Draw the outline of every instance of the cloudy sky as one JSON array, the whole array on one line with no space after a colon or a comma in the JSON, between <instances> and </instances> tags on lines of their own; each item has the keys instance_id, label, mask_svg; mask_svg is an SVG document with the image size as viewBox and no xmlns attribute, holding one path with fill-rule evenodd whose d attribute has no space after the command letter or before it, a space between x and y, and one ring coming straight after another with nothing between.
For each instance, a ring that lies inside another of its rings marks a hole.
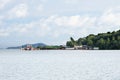
<instances>
[{"instance_id":1,"label":"cloudy sky","mask_svg":"<svg viewBox=\"0 0 120 80\"><path fill-rule=\"evenodd\" d=\"M73 38L77 39L81 37L84 37L90 34L96 34L102 32L112 31L120 29L120 0L0 0L0 47L16 46L28 43L35 43L40 42L45 43L50 45L53 44L65 44L68 39L72 36Z\"/></svg>"}]
</instances>

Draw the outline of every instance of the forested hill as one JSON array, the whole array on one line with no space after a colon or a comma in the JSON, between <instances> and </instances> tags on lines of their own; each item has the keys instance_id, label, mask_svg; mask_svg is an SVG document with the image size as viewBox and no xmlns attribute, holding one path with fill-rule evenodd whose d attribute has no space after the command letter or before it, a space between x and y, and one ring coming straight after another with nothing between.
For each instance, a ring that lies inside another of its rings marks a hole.
<instances>
[{"instance_id":1,"label":"forested hill","mask_svg":"<svg viewBox=\"0 0 120 80\"><path fill-rule=\"evenodd\" d=\"M96 35L92 34L88 35L89 36L82 38L80 38L74 42L78 43L76 44L79 45L86 45L94 47L99 47L99 49L107 50L108 49L119 49L120 51L120 30L111 32L104 33L100 33ZM67 41L66 45L72 47L73 46L72 41Z\"/></svg>"}]
</instances>

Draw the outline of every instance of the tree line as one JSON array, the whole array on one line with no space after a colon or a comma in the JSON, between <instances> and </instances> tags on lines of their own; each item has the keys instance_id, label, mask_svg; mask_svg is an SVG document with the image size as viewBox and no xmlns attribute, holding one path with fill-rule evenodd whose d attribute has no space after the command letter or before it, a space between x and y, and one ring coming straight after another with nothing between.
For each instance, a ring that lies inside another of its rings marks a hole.
<instances>
[{"instance_id":1,"label":"tree line","mask_svg":"<svg viewBox=\"0 0 120 80\"><path fill-rule=\"evenodd\" d=\"M93 47L99 47L99 49L105 50L109 49L108 50L120 49L120 30L111 32L104 33L100 33L96 35L92 34L89 35L85 37L81 38L79 38L79 39L74 41L74 43L75 43L80 46L81 45L85 45ZM73 47L74 47L73 40L72 36L71 39L70 37L71 41L67 41L66 44L66 46Z\"/></svg>"}]
</instances>

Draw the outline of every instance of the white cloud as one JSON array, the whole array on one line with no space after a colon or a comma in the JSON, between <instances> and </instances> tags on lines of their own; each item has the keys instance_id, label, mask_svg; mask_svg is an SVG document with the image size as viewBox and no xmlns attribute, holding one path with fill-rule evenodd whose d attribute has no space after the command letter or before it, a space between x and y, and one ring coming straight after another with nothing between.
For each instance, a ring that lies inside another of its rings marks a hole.
<instances>
[{"instance_id":1,"label":"white cloud","mask_svg":"<svg viewBox=\"0 0 120 80\"><path fill-rule=\"evenodd\" d=\"M43 5L41 4L40 3L37 7L37 11L39 12L43 11Z\"/></svg>"},{"instance_id":2,"label":"white cloud","mask_svg":"<svg viewBox=\"0 0 120 80\"><path fill-rule=\"evenodd\" d=\"M4 37L9 36L9 32L5 31L7 30L1 29L0 30L0 37Z\"/></svg>"},{"instance_id":3,"label":"white cloud","mask_svg":"<svg viewBox=\"0 0 120 80\"><path fill-rule=\"evenodd\" d=\"M79 2L79 0L65 0L65 3L70 4L75 4Z\"/></svg>"},{"instance_id":4,"label":"white cloud","mask_svg":"<svg viewBox=\"0 0 120 80\"><path fill-rule=\"evenodd\" d=\"M101 17L101 21L102 23L116 26L116 25L120 25L120 7L119 7L115 9L110 9L104 13Z\"/></svg>"},{"instance_id":5,"label":"white cloud","mask_svg":"<svg viewBox=\"0 0 120 80\"><path fill-rule=\"evenodd\" d=\"M1 28L3 16L0 16L0 26Z\"/></svg>"},{"instance_id":6,"label":"white cloud","mask_svg":"<svg viewBox=\"0 0 120 80\"><path fill-rule=\"evenodd\" d=\"M62 16L56 17L55 22L58 26L63 26L76 27L82 27L88 25L89 26L93 24L94 24L94 23L96 19L95 17L83 16L78 15L74 16L64 16L60 17Z\"/></svg>"},{"instance_id":7,"label":"white cloud","mask_svg":"<svg viewBox=\"0 0 120 80\"><path fill-rule=\"evenodd\" d=\"M2 9L11 1L13 0L0 0L0 9Z\"/></svg>"},{"instance_id":8,"label":"white cloud","mask_svg":"<svg viewBox=\"0 0 120 80\"><path fill-rule=\"evenodd\" d=\"M20 24L14 24L10 26L12 27L7 28L6 31L2 32L1 33L2 36L4 32L7 36L6 32L10 33L8 34L16 33L15 35L27 36L32 36L45 37L50 36L54 38L58 38L65 35L72 36L82 37L86 36L90 34L94 34L94 33L96 34L100 32L112 31L117 29L120 28L119 26L117 28L116 25L119 25L120 25L120 14L119 10L110 9L112 10L105 11L102 15L98 17L99 16L92 16L94 17L83 15L66 16L58 16L56 15L50 16L46 18L41 18L41 19L37 21L33 21L28 23Z\"/></svg>"},{"instance_id":9,"label":"white cloud","mask_svg":"<svg viewBox=\"0 0 120 80\"><path fill-rule=\"evenodd\" d=\"M9 35L9 34L4 32L0 32L0 37L5 37Z\"/></svg>"},{"instance_id":10,"label":"white cloud","mask_svg":"<svg viewBox=\"0 0 120 80\"><path fill-rule=\"evenodd\" d=\"M39 16L41 16L45 14L44 11L44 5L42 4L38 4L34 5L34 7L30 7L29 11L30 10L29 12L30 16L34 17ZM29 4L29 6L30 6L30 5Z\"/></svg>"},{"instance_id":11,"label":"white cloud","mask_svg":"<svg viewBox=\"0 0 120 80\"><path fill-rule=\"evenodd\" d=\"M87 34L83 31L85 31L85 28L87 31L87 28L92 27L93 27L96 21L96 18L95 17L83 16L78 15L74 16L58 16L54 15L56 16L51 16L45 19L42 19L42 20L41 24L45 24L47 26L51 29L51 32L50 32L53 37L60 37L62 35L81 35L81 34L81 33L85 33L86 34L82 34L82 35L86 36L85 35Z\"/></svg>"},{"instance_id":12,"label":"white cloud","mask_svg":"<svg viewBox=\"0 0 120 80\"><path fill-rule=\"evenodd\" d=\"M16 6L9 11L8 14L10 18L23 18L27 16L28 16L28 6L25 4L20 4Z\"/></svg>"},{"instance_id":13,"label":"white cloud","mask_svg":"<svg viewBox=\"0 0 120 80\"><path fill-rule=\"evenodd\" d=\"M49 26L43 25L45 24L40 21L36 21L38 22L32 22L24 24L16 24L10 25L12 26L4 30L10 33L11 35L12 33L15 35L24 36L28 37L29 36L35 37L33 36L42 37L43 37L47 35L47 33L48 35L50 30ZM16 34L14 34L15 32Z\"/></svg>"}]
</instances>

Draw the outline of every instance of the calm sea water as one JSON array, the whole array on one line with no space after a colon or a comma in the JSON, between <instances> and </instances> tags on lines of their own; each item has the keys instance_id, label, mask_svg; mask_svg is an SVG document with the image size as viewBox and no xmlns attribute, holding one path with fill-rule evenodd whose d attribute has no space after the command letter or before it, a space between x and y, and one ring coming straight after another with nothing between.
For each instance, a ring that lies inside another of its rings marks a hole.
<instances>
[{"instance_id":1,"label":"calm sea water","mask_svg":"<svg viewBox=\"0 0 120 80\"><path fill-rule=\"evenodd\" d=\"M103 50L105 51L99 50L48 50L30 51L12 50L0 50L0 80L120 80L120 51L114 50Z\"/></svg>"}]
</instances>

